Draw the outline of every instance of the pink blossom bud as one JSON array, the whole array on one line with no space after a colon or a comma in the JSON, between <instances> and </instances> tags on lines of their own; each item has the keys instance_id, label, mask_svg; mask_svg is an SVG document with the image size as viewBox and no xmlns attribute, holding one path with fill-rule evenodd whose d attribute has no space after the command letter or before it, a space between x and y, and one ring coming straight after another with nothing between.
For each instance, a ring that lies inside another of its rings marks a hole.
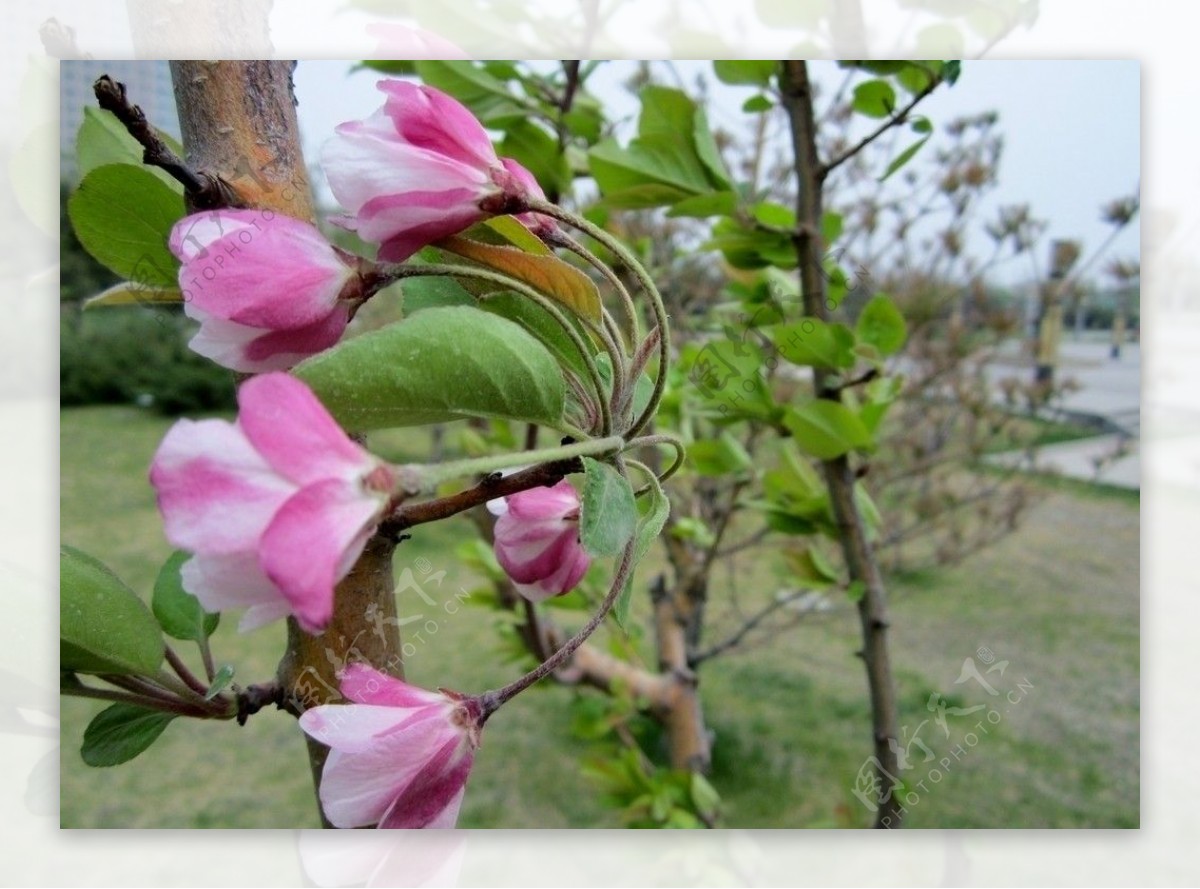
<instances>
[{"instance_id":1,"label":"pink blossom bud","mask_svg":"<svg viewBox=\"0 0 1200 889\"><path fill-rule=\"evenodd\" d=\"M182 568L182 584L209 612L248 607L239 627L244 631L292 614L308 633L321 633L332 615L334 586L349 573L386 508L393 488L392 469L347 438L305 384L283 373L271 373L248 380L238 391L239 415L235 423L217 419L178 421L168 432L156 453L150 472L167 538L173 545L195 554Z\"/></svg>"},{"instance_id":2,"label":"pink blossom bud","mask_svg":"<svg viewBox=\"0 0 1200 889\"><path fill-rule=\"evenodd\" d=\"M202 327L190 343L191 349L230 369L253 373L284 369L338 342L349 320L349 306L338 298L355 273L314 226L296 219L261 210L226 209L193 214L179 221L172 230L168 246L181 262L179 281L187 316L200 321Z\"/></svg>"},{"instance_id":3,"label":"pink blossom bud","mask_svg":"<svg viewBox=\"0 0 1200 889\"><path fill-rule=\"evenodd\" d=\"M362 664L350 664L340 675L341 692L351 703L320 705L305 712L299 720L301 728L315 740L331 749L322 771L319 794L325 816L338 828L354 828L376 824L380 828L453 828L456 823L482 727L482 709L478 700L448 692L431 692L417 688Z\"/></svg>"},{"instance_id":4,"label":"pink blossom bud","mask_svg":"<svg viewBox=\"0 0 1200 889\"><path fill-rule=\"evenodd\" d=\"M494 550L498 561L522 596L534 602L569 592L579 583L590 565L590 558L579 540L578 521L580 502L574 487L564 479L554 486L534 488L504 498L504 508L494 527Z\"/></svg>"},{"instance_id":5,"label":"pink blossom bud","mask_svg":"<svg viewBox=\"0 0 1200 889\"><path fill-rule=\"evenodd\" d=\"M439 90L405 81L386 79L377 85L386 95L385 105L368 119L341 124L323 150L322 162L331 190L350 215L335 221L354 231L366 241L380 244L379 259L400 263L421 248L494 215L520 210L530 194L529 181L498 157L484 128L462 104Z\"/></svg>"}]
</instances>

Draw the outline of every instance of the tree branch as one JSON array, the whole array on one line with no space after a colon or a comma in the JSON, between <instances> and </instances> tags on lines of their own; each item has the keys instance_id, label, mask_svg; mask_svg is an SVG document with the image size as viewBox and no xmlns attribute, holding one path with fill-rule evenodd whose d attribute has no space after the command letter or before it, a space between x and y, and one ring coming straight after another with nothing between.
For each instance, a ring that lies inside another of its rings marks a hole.
<instances>
[{"instance_id":1,"label":"tree branch","mask_svg":"<svg viewBox=\"0 0 1200 889\"><path fill-rule=\"evenodd\" d=\"M128 132L143 148L143 163L162 169L182 184L189 196L192 206L197 209L213 209L223 207L245 207L244 203L233 187L216 176L193 170L168 147L156 130L148 121L142 109L128 100L125 85L104 74L94 82L93 89L100 107L114 114Z\"/></svg>"},{"instance_id":2,"label":"tree branch","mask_svg":"<svg viewBox=\"0 0 1200 889\"><path fill-rule=\"evenodd\" d=\"M858 154L869 145L894 127L905 122L908 116L921 101L928 97L941 82L940 78L931 75L930 83L918 93L902 108L881 124L877 128L841 154L827 162L818 166L815 172L818 181L822 181L838 167Z\"/></svg>"},{"instance_id":3,"label":"tree branch","mask_svg":"<svg viewBox=\"0 0 1200 889\"><path fill-rule=\"evenodd\" d=\"M844 557L851 579L860 581L866 589L858 604L863 640L863 653L871 704L876 773L882 787L891 790L877 812L875 827L899 827L901 820L900 803L894 791L899 770L897 758L898 706L886 635L889 624L885 589L879 566L868 539L866 526L855 496L856 477L846 455L821 463ZM805 313L826 322L830 313L822 265L823 247L821 233L824 175L817 155L813 95L805 61L784 60L781 90L791 129L795 173L798 187L796 207L797 229L793 239L798 262ZM814 386L819 397L840 402L843 393L831 384L830 374L821 368L814 368Z\"/></svg>"}]
</instances>

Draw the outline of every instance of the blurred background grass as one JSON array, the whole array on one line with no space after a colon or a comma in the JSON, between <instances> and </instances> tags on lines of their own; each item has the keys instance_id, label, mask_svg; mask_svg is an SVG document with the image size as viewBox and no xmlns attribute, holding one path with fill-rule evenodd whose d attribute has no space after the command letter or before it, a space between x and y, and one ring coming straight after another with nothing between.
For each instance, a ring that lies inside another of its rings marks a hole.
<instances>
[{"instance_id":1,"label":"blurred background grass","mask_svg":"<svg viewBox=\"0 0 1200 889\"><path fill-rule=\"evenodd\" d=\"M901 724L921 736L939 759L952 751L925 705L934 691L958 708L990 703L978 685L954 686L964 660L985 646L1009 662L1005 688L1022 678L1033 687L910 808L910 827L1137 827L1139 814L1139 501L1136 494L1117 494L1085 485L1044 483L1047 494L1018 532L954 568L892 579L894 660L902 705ZM855 611L844 609L808 621L771 642L707 663L701 675L701 692L715 741L712 782L723 797L723 827L866 826L869 815L850 793L869 748L869 719ZM151 750L122 767L91 769L78 756L83 729L101 707L96 701L62 699L61 818L62 827L293 828L318 826L302 736L290 715L264 710L243 727L224 722L175 721ZM65 408L61 415L61 540L99 556L144 596L169 551L146 476L149 460L171 421L135 407ZM572 735L572 700L584 692L548 684L519 697L488 723L460 821L462 827L617 827L621 821L579 766L599 748ZM415 600L400 605L401 614L436 612L436 632L424 633L405 669L414 683L477 692L510 680L519 668L505 661L494 611L484 608L430 609ZM446 579L425 591L448 600L475 589L481 580L455 558L455 545L475 532L464 518L418 528L396 553L396 573L423 558ZM261 682L271 677L285 641L282 623L242 636L230 615L212 640L217 661L236 666L236 683ZM716 591L733 582L749 608L774 592L774 579L747 561L732 578L718 569ZM424 432L390 434L387 455L419 457L429 449ZM647 564L638 579L650 578L656 566Z\"/></svg>"}]
</instances>

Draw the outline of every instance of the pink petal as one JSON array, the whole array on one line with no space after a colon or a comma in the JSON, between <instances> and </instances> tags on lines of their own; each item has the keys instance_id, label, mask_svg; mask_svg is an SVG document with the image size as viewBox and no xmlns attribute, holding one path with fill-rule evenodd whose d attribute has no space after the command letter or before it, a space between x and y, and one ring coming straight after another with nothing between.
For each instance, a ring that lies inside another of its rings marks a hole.
<instances>
[{"instance_id":1,"label":"pink petal","mask_svg":"<svg viewBox=\"0 0 1200 889\"><path fill-rule=\"evenodd\" d=\"M502 537L501 523L511 517L505 515L496 524L496 540L494 551L500 565L513 581L524 584L534 583L553 574L566 561L573 558L575 549L579 547L573 527L558 534L512 545L507 544Z\"/></svg>"},{"instance_id":2,"label":"pink petal","mask_svg":"<svg viewBox=\"0 0 1200 889\"><path fill-rule=\"evenodd\" d=\"M580 507L579 495L571 484L564 479L551 487L542 487L534 488L506 497L509 513L516 519L524 521L533 521L554 518L562 518Z\"/></svg>"},{"instance_id":3,"label":"pink petal","mask_svg":"<svg viewBox=\"0 0 1200 889\"><path fill-rule=\"evenodd\" d=\"M359 827L378 823L404 790L422 770L428 760L447 746L456 747L460 743L467 743L461 735L448 736L449 724L441 719L426 719L414 724L407 730L375 737L375 743L351 753L334 747L323 769L319 793L324 813L335 826L343 828ZM358 710L361 705L342 705L339 709Z\"/></svg>"},{"instance_id":4,"label":"pink petal","mask_svg":"<svg viewBox=\"0 0 1200 889\"><path fill-rule=\"evenodd\" d=\"M390 749L398 743L392 736L400 732L418 732L440 744L457 733L446 718L450 708L422 707L417 709L365 704L328 704L311 708L301 715L300 724L303 730L318 742L347 754L375 753L384 748Z\"/></svg>"},{"instance_id":5,"label":"pink petal","mask_svg":"<svg viewBox=\"0 0 1200 889\"><path fill-rule=\"evenodd\" d=\"M178 221L172 228L168 241L169 250L183 263L207 257L213 252L213 244L241 231L253 229L253 224L261 219L263 211L244 209L224 209L216 211L207 211L190 215Z\"/></svg>"},{"instance_id":6,"label":"pink petal","mask_svg":"<svg viewBox=\"0 0 1200 889\"><path fill-rule=\"evenodd\" d=\"M245 632L287 616L291 611L291 606L261 569L256 552L246 552L220 556L197 555L184 564L181 570L183 588L196 597L208 612L221 612L248 607L239 624L239 631Z\"/></svg>"},{"instance_id":7,"label":"pink petal","mask_svg":"<svg viewBox=\"0 0 1200 889\"><path fill-rule=\"evenodd\" d=\"M378 462L347 436L308 387L296 378L284 373L270 373L255 377L242 385L238 392L239 414L238 424L250 442L277 472L301 486L327 478L358 479L370 471Z\"/></svg>"},{"instance_id":8,"label":"pink petal","mask_svg":"<svg viewBox=\"0 0 1200 889\"><path fill-rule=\"evenodd\" d=\"M468 743L448 743L436 753L402 790L377 825L382 829L453 828L456 822L465 791L465 787L473 762L473 752Z\"/></svg>"},{"instance_id":9,"label":"pink petal","mask_svg":"<svg viewBox=\"0 0 1200 889\"><path fill-rule=\"evenodd\" d=\"M184 218L173 229L171 242L184 260L178 276L185 301L216 318L263 329L294 329L306 327L326 317L332 310L345 283L353 273L314 226L293 218L262 211L209 211ZM198 252L191 248L206 237L205 250Z\"/></svg>"},{"instance_id":10,"label":"pink petal","mask_svg":"<svg viewBox=\"0 0 1200 889\"><path fill-rule=\"evenodd\" d=\"M180 420L168 431L152 462L149 479L156 490L166 536L174 546L197 553L226 554L251 550L278 510L297 489L273 470L253 447L241 430L226 421L213 419L198 421Z\"/></svg>"},{"instance_id":11,"label":"pink petal","mask_svg":"<svg viewBox=\"0 0 1200 889\"><path fill-rule=\"evenodd\" d=\"M267 575L291 604L298 622L309 633L321 633L332 615L334 587L350 570L365 546L383 505L382 499L364 493L358 485L335 479L329 479L304 487L281 507L262 536L259 549L261 563Z\"/></svg>"},{"instance_id":12,"label":"pink petal","mask_svg":"<svg viewBox=\"0 0 1200 889\"><path fill-rule=\"evenodd\" d=\"M514 583L514 587L521 596L533 602L539 602L552 597L565 594L575 588L586 573L590 565L590 558L582 547L578 546L572 554L560 564L552 574L531 584Z\"/></svg>"},{"instance_id":13,"label":"pink petal","mask_svg":"<svg viewBox=\"0 0 1200 889\"><path fill-rule=\"evenodd\" d=\"M483 127L470 111L455 99L434 88L401 80L382 80L377 87L386 94L385 112L393 121L399 137L410 144L453 159L465 165L484 169L497 164L497 158L490 139Z\"/></svg>"},{"instance_id":14,"label":"pink petal","mask_svg":"<svg viewBox=\"0 0 1200 889\"><path fill-rule=\"evenodd\" d=\"M227 368L247 373L260 373L288 369L303 360L336 344L344 332L348 319L348 308L340 303L326 318L309 327L296 330L269 331L205 316L200 311L184 306L190 317L200 317L203 325L188 344L193 351Z\"/></svg>"},{"instance_id":15,"label":"pink petal","mask_svg":"<svg viewBox=\"0 0 1200 889\"><path fill-rule=\"evenodd\" d=\"M362 663L354 663L346 667L340 675L340 687L343 694L349 700L360 703L402 708L410 708L447 705L452 703L444 694L430 691L411 685Z\"/></svg>"},{"instance_id":16,"label":"pink petal","mask_svg":"<svg viewBox=\"0 0 1200 889\"><path fill-rule=\"evenodd\" d=\"M421 248L465 229L490 215L480 209L479 202L491 192L477 189L449 189L439 192L416 191L378 196L360 207L355 230L365 239L382 243L379 259L391 262L401 262Z\"/></svg>"},{"instance_id":17,"label":"pink petal","mask_svg":"<svg viewBox=\"0 0 1200 889\"><path fill-rule=\"evenodd\" d=\"M483 195L497 191L486 168L462 163L448 156L406 143L397 137L393 121L381 110L367 119L338 126L335 135L323 147L321 160L330 188L340 204L354 215L369 201L380 196L422 192L438 192L464 190Z\"/></svg>"}]
</instances>

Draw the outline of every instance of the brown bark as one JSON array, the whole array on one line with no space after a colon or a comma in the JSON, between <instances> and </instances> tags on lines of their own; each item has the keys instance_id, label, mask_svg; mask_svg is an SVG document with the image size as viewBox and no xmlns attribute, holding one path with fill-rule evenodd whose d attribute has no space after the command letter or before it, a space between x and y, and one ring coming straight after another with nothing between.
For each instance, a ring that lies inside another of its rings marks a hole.
<instances>
[{"instance_id":1,"label":"brown bark","mask_svg":"<svg viewBox=\"0 0 1200 889\"><path fill-rule=\"evenodd\" d=\"M711 766L711 751L698 690L698 679L689 662L689 632L696 622L693 617L694 609L699 608L699 601L690 597L686 585L677 584L669 592L660 577L654 596L654 621L660 673L668 684L664 709L660 717L667 732L669 753L672 767L681 770L706 773Z\"/></svg>"},{"instance_id":2,"label":"brown bark","mask_svg":"<svg viewBox=\"0 0 1200 889\"><path fill-rule=\"evenodd\" d=\"M878 763L876 772L886 798L877 812L875 827L899 827L901 822L900 800L896 799L894 775L899 773L897 756L898 718L896 692L887 643L888 613L885 586L854 495L855 475L846 456L821 462L850 579L861 582L866 589L858 604L863 642L862 657L866 668L871 706L875 756ZM824 175L816 146L813 96L805 61L783 61L782 90L791 125L798 191L796 213L798 224L795 242L806 314L827 321L829 314L822 262L824 253L821 235ZM829 374L817 368L813 375L818 397L841 401L841 390L830 385Z\"/></svg>"},{"instance_id":3,"label":"brown bark","mask_svg":"<svg viewBox=\"0 0 1200 889\"><path fill-rule=\"evenodd\" d=\"M301 149L291 78L294 61L172 61L171 70L188 165L220 177L234 187L248 206L274 210L305 221L315 221L313 200Z\"/></svg>"},{"instance_id":4,"label":"brown bark","mask_svg":"<svg viewBox=\"0 0 1200 889\"><path fill-rule=\"evenodd\" d=\"M188 164L231 183L248 206L280 212L301 219L314 222L313 201L300 146L291 81L292 61L251 61L243 62L180 61L171 66ZM334 614L328 629L319 637L305 634L292 618L288 622L288 647L277 672L286 708L296 716L311 706L339 700L337 673L348 662L362 661L399 678L403 676L391 561L396 542L389 536L379 534L369 541L361 558L335 591ZM315 785L328 750L309 739L308 749Z\"/></svg>"}]
</instances>

